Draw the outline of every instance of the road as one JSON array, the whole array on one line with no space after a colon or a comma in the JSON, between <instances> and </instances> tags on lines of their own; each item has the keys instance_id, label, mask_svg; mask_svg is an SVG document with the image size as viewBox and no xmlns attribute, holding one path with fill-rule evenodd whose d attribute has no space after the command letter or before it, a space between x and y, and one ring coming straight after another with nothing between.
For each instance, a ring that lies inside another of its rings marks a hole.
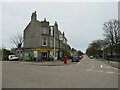
<instances>
[{"instance_id":1,"label":"road","mask_svg":"<svg viewBox=\"0 0 120 90\"><path fill-rule=\"evenodd\" d=\"M104 62L94 59L90 59L86 56L84 56L84 58L78 63L74 63L66 65L54 66L42 66L34 65L24 64L20 62L12 61L13 62L8 61L4 61L2 71L3 69L2 78L2 88L118 88L118 69L115 68L108 65L104 64Z\"/></svg>"}]
</instances>

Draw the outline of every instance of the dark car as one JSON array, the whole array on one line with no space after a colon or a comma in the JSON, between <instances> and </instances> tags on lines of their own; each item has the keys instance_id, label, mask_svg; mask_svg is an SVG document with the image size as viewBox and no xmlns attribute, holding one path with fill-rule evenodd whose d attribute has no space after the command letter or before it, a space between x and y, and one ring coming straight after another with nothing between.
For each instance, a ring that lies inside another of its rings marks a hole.
<instances>
[{"instance_id":1,"label":"dark car","mask_svg":"<svg viewBox=\"0 0 120 90\"><path fill-rule=\"evenodd\" d=\"M78 56L73 56L72 61L73 62L79 62L79 60Z\"/></svg>"},{"instance_id":2,"label":"dark car","mask_svg":"<svg viewBox=\"0 0 120 90\"><path fill-rule=\"evenodd\" d=\"M78 56L78 59L81 60L81 58L82 57Z\"/></svg>"}]
</instances>

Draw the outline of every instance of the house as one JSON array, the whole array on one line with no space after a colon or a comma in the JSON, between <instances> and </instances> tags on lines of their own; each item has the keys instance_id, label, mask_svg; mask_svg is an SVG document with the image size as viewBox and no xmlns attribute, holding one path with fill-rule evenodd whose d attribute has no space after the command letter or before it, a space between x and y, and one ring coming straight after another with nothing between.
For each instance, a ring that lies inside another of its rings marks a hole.
<instances>
[{"instance_id":1,"label":"house","mask_svg":"<svg viewBox=\"0 0 120 90\"><path fill-rule=\"evenodd\" d=\"M55 21L54 25L50 25L49 21L47 21L45 17L43 21L38 21L37 19L37 15L36 11L34 12L33 12L31 16L31 20L30 22L24 30L23 38L24 40L23 47L19 49L17 49L17 56L18 56L22 59L23 59L27 56L32 56L34 58L38 58L42 60L47 60L50 56L54 57L54 54L57 59L62 58L63 58L64 54L63 56L63 51L67 51L71 48L68 48L69 45L67 43L67 38L65 36L64 31L62 34L61 32L58 28L58 25L56 21Z\"/></svg>"}]
</instances>

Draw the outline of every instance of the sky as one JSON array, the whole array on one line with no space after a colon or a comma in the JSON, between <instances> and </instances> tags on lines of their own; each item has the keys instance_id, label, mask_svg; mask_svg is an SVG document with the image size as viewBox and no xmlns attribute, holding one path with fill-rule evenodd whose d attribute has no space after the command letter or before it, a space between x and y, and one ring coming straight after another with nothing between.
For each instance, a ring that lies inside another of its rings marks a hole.
<instances>
[{"instance_id":1,"label":"sky","mask_svg":"<svg viewBox=\"0 0 120 90\"><path fill-rule=\"evenodd\" d=\"M37 19L40 21L44 19L45 17L50 23L50 25L53 25L55 21L57 21L59 29L61 32L65 32L65 36L67 37L68 41L68 43L71 47L81 51L85 52L91 42L95 40L102 39L104 38L103 33L104 35L103 26L104 22L108 21L111 19L118 19L118 2L94 2L96 1L90 2L47 2L13 2L8 2L6 1L6 2L2 2L2 6L0 2L0 6L3 8L0 8L0 18L2 21L1 23L0 21L1 31L0 36L2 36L2 38L0 38L0 41L4 47L9 49L15 47L10 41L12 37L18 33L23 33L23 31L30 21L32 12L36 11L37 13Z\"/></svg>"}]
</instances>

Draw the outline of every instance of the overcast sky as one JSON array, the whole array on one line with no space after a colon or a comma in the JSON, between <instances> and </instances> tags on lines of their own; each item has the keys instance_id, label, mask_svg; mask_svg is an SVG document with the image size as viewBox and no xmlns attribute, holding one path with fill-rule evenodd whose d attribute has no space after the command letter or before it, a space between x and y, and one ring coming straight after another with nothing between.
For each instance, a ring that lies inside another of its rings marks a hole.
<instances>
[{"instance_id":1,"label":"overcast sky","mask_svg":"<svg viewBox=\"0 0 120 90\"><path fill-rule=\"evenodd\" d=\"M23 31L30 21L31 15L32 12L35 11L37 12L37 19L40 21L44 19L42 18L46 18L49 21L51 25L54 24L55 21L57 21L59 26L59 29L62 33L64 30L66 36L68 40L68 44L72 47L83 51L84 53L88 45L94 40L101 39L105 38L103 36L104 31L103 30L103 23L111 19L118 19L118 3L116 2L15 2L5 2L3 3L2 4L2 14L0 11L0 15L2 15L2 44L7 48L9 48L9 49L14 47L14 45L10 43L10 38L14 35L18 33L22 33Z\"/></svg>"}]
</instances>

